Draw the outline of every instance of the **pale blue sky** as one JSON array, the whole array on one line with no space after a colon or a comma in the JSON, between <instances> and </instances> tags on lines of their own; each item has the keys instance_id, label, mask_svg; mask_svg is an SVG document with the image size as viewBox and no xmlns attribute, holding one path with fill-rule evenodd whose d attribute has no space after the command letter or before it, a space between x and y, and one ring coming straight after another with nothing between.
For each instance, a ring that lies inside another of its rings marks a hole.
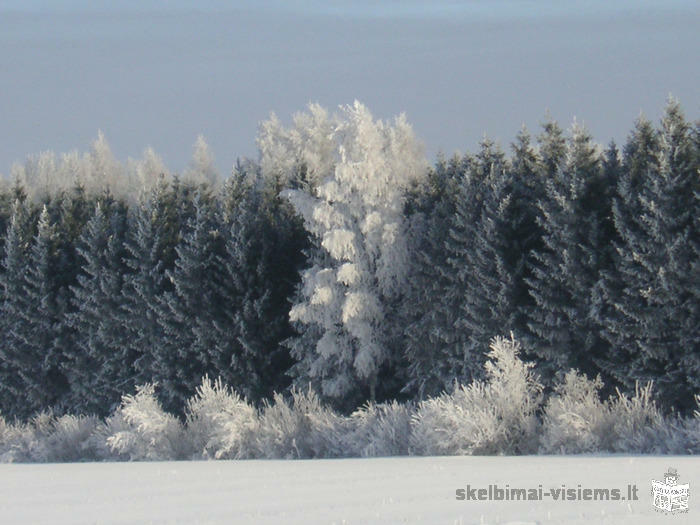
<instances>
[{"instance_id":1,"label":"pale blue sky","mask_svg":"<svg viewBox=\"0 0 700 525\"><path fill-rule=\"evenodd\" d=\"M683 0L561 1L557 0L321 1L246 0L241 2L128 0L119 2L76 0L68 1L0 0L0 172L8 173L12 161L43 150L85 150L101 128L119 158L138 157L146 146L152 146L177 171L186 166L196 134L203 133L212 147L222 171L227 172L237 156L256 156L255 139L257 123L274 111L284 120L311 101L330 107L360 99L379 117L389 117L405 110L432 159L437 151L474 150L484 132L507 146L523 122L535 133L547 110L565 126L575 117L585 122L599 141L623 140L641 110L656 120L669 93L679 97L690 118L698 118L700 105L700 2Z\"/></svg>"}]
</instances>

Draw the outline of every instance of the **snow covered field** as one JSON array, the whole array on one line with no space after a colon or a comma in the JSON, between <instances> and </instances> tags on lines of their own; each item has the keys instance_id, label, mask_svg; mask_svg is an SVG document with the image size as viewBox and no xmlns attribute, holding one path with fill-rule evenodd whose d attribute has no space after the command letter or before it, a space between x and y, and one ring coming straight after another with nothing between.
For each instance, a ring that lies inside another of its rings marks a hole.
<instances>
[{"instance_id":1,"label":"snow covered field","mask_svg":"<svg viewBox=\"0 0 700 525\"><path fill-rule=\"evenodd\" d=\"M239 461L57 464L0 464L0 523L5 524L253 524L321 524L410 523L443 524L522 523L590 523L673 524L700 522L700 498L693 489L700 486L700 458L685 456L646 457L630 456L596 457L527 457L430 457L289 461ZM628 484L637 486L639 501L553 501L550 497L539 501L475 501L455 499L457 489L486 488L490 485L537 489L541 483L544 492L559 488L617 488L626 499ZM651 500L651 479L661 479L669 467L677 468L680 484L690 483L689 513L666 515L653 510Z\"/></svg>"}]
</instances>

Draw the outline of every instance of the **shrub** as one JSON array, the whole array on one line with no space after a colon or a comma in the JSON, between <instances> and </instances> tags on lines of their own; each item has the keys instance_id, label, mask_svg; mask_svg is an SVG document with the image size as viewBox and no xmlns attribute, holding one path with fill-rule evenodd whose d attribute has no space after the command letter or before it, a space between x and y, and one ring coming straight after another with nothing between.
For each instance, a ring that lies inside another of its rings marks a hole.
<instances>
[{"instance_id":1,"label":"shrub","mask_svg":"<svg viewBox=\"0 0 700 525\"><path fill-rule=\"evenodd\" d=\"M100 456L106 459L110 458L133 461L150 460L170 460L185 457L187 453L182 426L176 417L163 411L155 396L155 385L147 384L137 387L137 394L123 396L121 406L96 430L94 443Z\"/></svg>"},{"instance_id":2,"label":"shrub","mask_svg":"<svg viewBox=\"0 0 700 525\"><path fill-rule=\"evenodd\" d=\"M572 369L566 374L564 383L557 386L554 393L546 404L543 417L543 427L540 450L545 453L558 453L562 454L583 453L612 449L614 423L609 404L601 400L599 393L603 385L599 376L592 380Z\"/></svg>"},{"instance_id":3,"label":"shrub","mask_svg":"<svg viewBox=\"0 0 700 525\"><path fill-rule=\"evenodd\" d=\"M266 403L261 413L256 443L259 455L266 458L318 458L339 457L347 454L343 448L343 436L348 422L328 408L322 405L317 395L310 388L305 392L292 388L290 404L279 394L275 394L272 403Z\"/></svg>"},{"instance_id":4,"label":"shrub","mask_svg":"<svg viewBox=\"0 0 700 525\"><path fill-rule=\"evenodd\" d=\"M414 408L411 403L401 404L394 402L381 404L369 403L352 414L349 423L351 428L345 437L346 449L350 455L364 457L395 456L408 455L409 451L411 428L411 420Z\"/></svg>"},{"instance_id":5,"label":"shrub","mask_svg":"<svg viewBox=\"0 0 700 525\"><path fill-rule=\"evenodd\" d=\"M50 433L46 438L48 454L47 460L54 462L88 461L98 459L98 450L93 439L93 435L100 423L98 418L94 416L81 416L65 415L54 419Z\"/></svg>"},{"instance_id":6,"label":"shrub","mask_svg":"<svg viewBox=\"0 0 700 525\"><path fill-rule=\"evenodd\" d=\"M641 388L637 383L635 390L635 395L631 398L618 390L616 398L610 401L611 416L614 422L614 431L615 441L612 449L617 452L632 453L650 453L657 454L680 453L686 452L689 445L687 432L683 429L683 421L671 415L665 418L658 408L653 398L653 385L651 382Z\"/></svg>"},{"instance_id":7,"label":"shrub","mask_svg":"<svg viewBox=\"0 0 700 525\"><path fill-rule=\"evenodd\" d=\"M207 459L236 459L252 457L254 453L254 438L258 422L256 409L223 384L220 378L213 382L205 376L194 397L187 402L186 410L188 439L196 457Z\"/></svg>"},{"instance_id":8,"label":"shrub","mask_svg":"<svg viewBox=\"0 0 700 525\"><path fill-rule=\"evenodd\" d=\"M48 460L49 456L46 437L50 432L52 424L53 416L50 412L42 412L25 423L21 422L8 423L0 416L0 461L5 463L24 462L44 462Z\"/></svg>"},{"instance_id":9,"label":"shrub","mask_svg":"<svg viewBox=\"0 0 700 525\"><path fill-rule=\"evenodd\" d=\"M514 454L531 452L537 449L537 421L536 412L542 399L542 387L532 370L532 364L526 364L519 359L520 346L511 336L510 340L498 337L492 341L486 365L486 382L476 381L468 386L455 385L454 391L420 403L412 421L411 447L414 454L424 455L501 454Z\"/></svg>"},{"instance_id":10,"label":"shrub","mask_svg":"<svg viewBox=\"0 0 700 525\"><path fill-rule=\"evenodd\" d=\"M695 395L696 406L699 408L694 411L693 417L688 419L686 425L686 432L688 443L688 452L695 454L700 454L700 395Z\"/></svg>"}]
</instances>

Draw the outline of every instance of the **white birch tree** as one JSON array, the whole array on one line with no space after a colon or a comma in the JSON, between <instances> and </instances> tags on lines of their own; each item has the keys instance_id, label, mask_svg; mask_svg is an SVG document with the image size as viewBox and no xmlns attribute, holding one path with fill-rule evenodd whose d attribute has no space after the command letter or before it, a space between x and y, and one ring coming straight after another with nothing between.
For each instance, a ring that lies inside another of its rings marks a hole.
<instances>
[{"instance_id":1,"label":"white birch tree","mask_svg":"<svg viewBox=\"0 0 700 525\"><path fill-rule=\"evenodd\" d=\"M283 130L275 119L263 125L265 143L260 140L263 166L274 166L281 178L289 181L288 170L304 168L307 183L282 192L302 218L306 229L314 237L322 252L302 274L301 291L290 312L290 319L317 334L315 348L307 344L294 346L291 350L298 361L295 371L296 380L314 382L324 396L338 399L357 389L368 389L370 397L374 399L380 367L392 361L389 323L387 319L400 296L406 275L407 255L403 208L407 189L425 178L426 164L421 147L403 114L390 123L374 119L366 106L357 103L342 107L339 114L330 119L318 106L311 106L309 114L295 116L295 129ZM279 158L272 153L283 154L291 151L296 154L296 159L288 157Z\"/></svg>"}]
</instances>

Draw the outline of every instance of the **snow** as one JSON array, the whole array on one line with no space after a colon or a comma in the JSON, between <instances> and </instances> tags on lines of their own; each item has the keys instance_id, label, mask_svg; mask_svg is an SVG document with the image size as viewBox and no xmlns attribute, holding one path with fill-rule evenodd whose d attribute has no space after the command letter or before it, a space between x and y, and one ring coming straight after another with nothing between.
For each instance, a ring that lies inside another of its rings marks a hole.
<instances>
[{"instance_id":1,"label":"snow","mask_svg":"<svg viewBox=\"0 0 700 525\"><path fill-rule=\"evenodd\" d=\"M428 457L282 461L272 460L187 462L48 464L0 464L0 522L4 524L115 524L136 523L159 524L334 524L399 523L451 524L580 523L679 524L699 522L700 500L693 488L700 487L700 459L689 456L642 457L638 456L524 456L518 457ZM544 489L561 487L620 488L624 496L628 484L637 484L639 501L573 501L497 502L456 500L455 491L468 485L486 488L490 484L528 488L542 484ZM651 479L660 479L669 467L678 469L680 483L690 483L689 513L670 516L655 512L651 503Z\"/></svg>"}]
</instances>

